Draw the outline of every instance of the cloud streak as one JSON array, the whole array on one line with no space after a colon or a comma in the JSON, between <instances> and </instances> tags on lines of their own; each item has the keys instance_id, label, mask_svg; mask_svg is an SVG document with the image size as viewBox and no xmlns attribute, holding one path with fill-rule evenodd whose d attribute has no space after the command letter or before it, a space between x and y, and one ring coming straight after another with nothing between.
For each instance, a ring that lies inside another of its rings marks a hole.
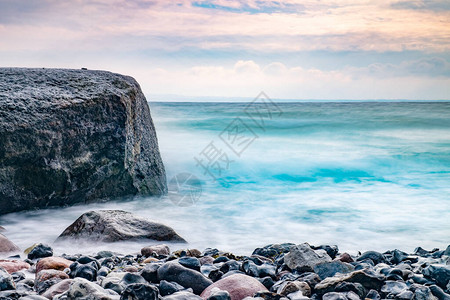
<instances>
[{"instance_id":1,"label":"cloud streak","mask_svg":"<svg viewBox=\"0 0 450 300\"><path fill-rule=\"evenodd\" d=\"M270 1L266 0L176 0L172 1L152 0L79 0L70 1L50 0L35 1L15 0L2 0L0 4L0 65L7 66L86 67L117 71L138 77L149 92L172 93L191 95L208 93L216 95L251 96L261 90L271 91L273 97L344 98L363 96L365 88L368 98L406 98L411 97L450 98L448 86L450 53L450 6L443 0L417 0L413 1L393 0L303 0ZM330 57L345 57L338 67L326 66L319 61L327 52ZM359 58L372 56L382 60L369 59L370 63L362 63ZM305 53L315 58L316 66L305 57ZM394 60L391 53L399 53ZM396 88L389 87L395 81ZM408 59L412 52L415 58Z\"/></svg>"}]
</instances>

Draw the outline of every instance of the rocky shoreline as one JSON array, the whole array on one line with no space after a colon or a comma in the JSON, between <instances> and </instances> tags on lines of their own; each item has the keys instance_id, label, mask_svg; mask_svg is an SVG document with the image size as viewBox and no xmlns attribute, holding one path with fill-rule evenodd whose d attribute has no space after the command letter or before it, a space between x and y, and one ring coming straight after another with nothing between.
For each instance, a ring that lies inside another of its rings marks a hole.
<instances>
[{"instance_id":1,"label":"rocky shoreline","mask_svg":"<svg viewBox=\"0 0 450 300\"><path fill-rule=\"evenodd\" d=\"M396 250L384 252L369 251L356 255L339 252L338 247L329 245L313 246L306 243L298 245L287 243L270 245L255 249L251 255L239 256L211 248L206 249L202 252L196 249L183 249L172 252L166 244L156 244L142 248L141 253L119 254L112 251L102 251L94 255L68 255L54 256L51 246L39 244L25 250L26 260L17 255L0 261L0 299L46 300L83 299L95 300L114 299L215 300L262 299L279 300L322 299L326 300L381 299L409 299L450 300L450 245L444 250L435 249L428 251L419 247L411 254Z\"/></svg>"}]
</instances>

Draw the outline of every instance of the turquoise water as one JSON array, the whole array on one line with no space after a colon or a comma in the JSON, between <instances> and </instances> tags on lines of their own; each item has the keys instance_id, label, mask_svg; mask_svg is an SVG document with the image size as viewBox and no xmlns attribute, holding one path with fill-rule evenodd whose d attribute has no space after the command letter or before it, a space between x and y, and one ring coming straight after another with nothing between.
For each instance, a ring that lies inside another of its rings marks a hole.
<instances>
[{"instance_id":1,"label":"turquoise water","mask_svg":"<svg viewBox=\"0 0 450 300\"><path fill-rule=\"evenodd\" d=\"M8 229L7 236L22 247L41 241L50 243L72 222L82 213L91 209L119 208L161 221L173 227L189 241L189 247L214 247L248 255L254 248L277 242L309 242L313 244L337 244L343 250L353 252L371 249L381 251L396 248L411 252L416 246L445 248L450 242L450 102L422 103L418 102L350 103L327 102L321 103L279 103L268 115L263 106L257 108L266 113L261 120L253 116L257 123L245 113L247 103L160 103L150 102L150 106L169 180L180 173L194 174L201 182L202 193L191 198L196 204L187 207L174 205L170 195L161 199L149 198L35 211L11 214L0 218L0 223ZM208 168L214 178L198 165L196 158L205 163L216 153L221 160L215 162L222 168ZM116 244L113 249L123 252L139 251L142 243ZM76 252L70 245L56 247L59 252ZM233 124L240 124L241 134L233 134Z\"/></svg>"}]
</instances>

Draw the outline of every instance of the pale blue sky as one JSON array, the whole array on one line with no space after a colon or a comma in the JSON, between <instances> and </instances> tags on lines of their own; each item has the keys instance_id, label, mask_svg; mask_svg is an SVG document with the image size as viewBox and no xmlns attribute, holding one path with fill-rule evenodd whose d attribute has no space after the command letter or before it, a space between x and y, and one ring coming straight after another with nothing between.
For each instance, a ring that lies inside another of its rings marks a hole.
<instances>
[{"instance_id":1,"label":"pale blue sky","mask_svg":"<svg viewBox=\"0 0 450 300\"><path fill-rule=\"evenodd\" d=\"M432 0L401 1L395 0L334 0L330 1L308 0L269 1L265 0L152 1L126 0L80 0L72 1L50 0L35 1L15 0L0 0L0 65L8 67L49 67L103 69L133 76L139 81L145 94L153 100L167 100L169 95L181 95L183 99L207 99L199 96L210 96L223 98L252 97L264 90L271 98L289 99L398 99L427 100L450 99L450 5L448 1Z\"/></svg>"}]
</instances>

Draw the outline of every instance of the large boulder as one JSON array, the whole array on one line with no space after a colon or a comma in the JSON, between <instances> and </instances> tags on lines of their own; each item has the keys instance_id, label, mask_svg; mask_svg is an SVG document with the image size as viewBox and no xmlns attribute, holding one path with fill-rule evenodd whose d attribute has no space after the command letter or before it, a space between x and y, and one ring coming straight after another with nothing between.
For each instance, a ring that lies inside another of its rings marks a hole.
<instances>
[{"instance_id":1,"label":"large boulder","mask_svg":"<svg viewBox=\"0 0 450 300\"><path fill-rule=\"evenodd\" d=\"M69 238L78 239L86 239L90 241L112 242L128 240L147 239L162 241L172 241L185 242L185 240L181 237L171 228L162 224L150 221L142 217L134 215L131 213L119 210L101 210L97 211L91 211L80 216L75 222L65 229L63 233L57 239L62 240Z\"/></svg>"},{"instance_id":2,"label":"large boulder","mask_svg":"<svg viewBox=\"0 0 450 300\"><path fill-rule=\"evenodd\" d=\"M75 203L138 195L161 195L167 192L165 172L158 148L157 138L147 102L137 82L130 77L103 71L43 69L0 68L0 214L29 209L53 206L69 205Z\"/></svg>"}]
</instances>

